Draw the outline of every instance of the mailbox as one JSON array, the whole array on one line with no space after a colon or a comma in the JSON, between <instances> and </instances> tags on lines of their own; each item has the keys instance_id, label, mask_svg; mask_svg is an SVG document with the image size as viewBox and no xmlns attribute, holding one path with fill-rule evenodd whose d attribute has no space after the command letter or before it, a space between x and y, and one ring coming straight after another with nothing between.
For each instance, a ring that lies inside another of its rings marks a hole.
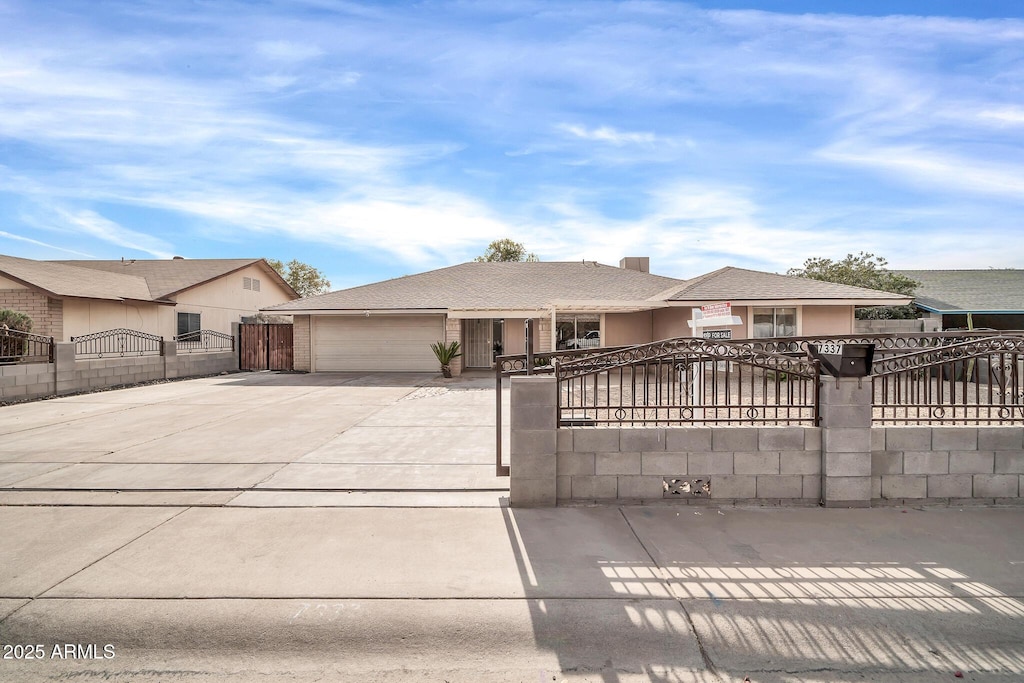
<instances>
[{"instance_id":1,"label":"mailbox","mask_svg":"<svg viewBox=\"0 0 1024 683\"><path fill-rule=\"evenodd\" d=\"M848 343L826 342L821 344L808 344L808 357L820 360L822 371L826 374L835 377L865 377L871 373L875 344Z\"/></svg>"}]
</instances>

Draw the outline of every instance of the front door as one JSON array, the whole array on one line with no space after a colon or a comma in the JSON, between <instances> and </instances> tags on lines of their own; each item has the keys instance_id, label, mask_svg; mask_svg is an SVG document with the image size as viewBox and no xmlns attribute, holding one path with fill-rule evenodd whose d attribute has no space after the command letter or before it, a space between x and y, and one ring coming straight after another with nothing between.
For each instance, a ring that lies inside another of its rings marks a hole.
<instances>
[{"instance_id":1,"label":"front door","mask_svg":"<svg viewBox=\"0 0 1024 683\"><path fill-rule=\"evenodd\" d=\"M465 359L467 368L491 368L493 360L493 350L495 325L493 319L470 319L466 321Z\"/></svg>"}]
</instances>

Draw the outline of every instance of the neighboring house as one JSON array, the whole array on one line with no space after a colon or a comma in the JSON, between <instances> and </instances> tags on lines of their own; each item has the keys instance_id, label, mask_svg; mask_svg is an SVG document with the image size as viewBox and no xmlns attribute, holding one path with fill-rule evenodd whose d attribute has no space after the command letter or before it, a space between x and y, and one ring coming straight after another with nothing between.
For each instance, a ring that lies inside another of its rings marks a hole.
<instances>
[{"instance_id":1,"label":"neighboring house","mask_svg":"<svg viewBox=\"0 0 1024 683\"><path fill-rule=\"evenodd\" d=\"M628 257L617 267L588 262L467 263L267 307L267 312L294 316L295 369L313 371L435 371L438 367L429 345L440 340L461 342L463 354L453 371L469 368L490 368L496 353L515 354L525 351L524 320L534 318L537 351L589 346L596 330L601 346L632 345L694 333L687 323L693 318L692 308L705 304L729 301L744 324L732 333L735 338L813 334L849 334L853 331L854 306L907 305L909 297L816 281L728 267L688 281L650 274L647 257Z\"/></svg>"},{"instance_id":2,"label":"neighboring house","mask_svg":"<svg viewBox=\"0 0 1024 683\"><path fill-rule=\"evenodd\" d=\"M63 341L85 334L119 328L126 328L161 336L168 340L176 335L202 329L231 333L231 324L257 312L262 308L289 301L299 295L262 259L190 259L102 261L40 261L0 255L0 307L26 312L33 320L33 332Z\"/></svg>"},{"instance_id":3,"label":"neighboring house","mask_svg":"<svg viewBox=\"0 0 1024 683\"><path fill-rule=\"evenodd\" d=\"M915 293L914 306L931 316L941 318L941 329L967 328L967 314L971 313L973 327L1005 330L1024 330L1024 269L989 269L985 270L907 270L893 271L921 283Z\"/></svg>"}]
</instances>

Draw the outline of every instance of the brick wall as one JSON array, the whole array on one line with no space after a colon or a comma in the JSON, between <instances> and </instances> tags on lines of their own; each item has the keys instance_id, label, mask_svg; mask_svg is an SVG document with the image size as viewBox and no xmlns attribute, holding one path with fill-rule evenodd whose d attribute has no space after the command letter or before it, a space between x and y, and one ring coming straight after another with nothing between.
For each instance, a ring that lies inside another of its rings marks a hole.
<instances>
[{"instance_id":1,"label":"brick wall","mask_svg":"<svg viewBox=\"0 0 1024 683\"><path fill-rule=\"evenodd\" d=\"M293 317L293 367L295 371L311 372L311 320L309 315L297 315Z\"/></svg>"},{"instance_id":2,"label":"brick wall","mask_svg":"<svg viewBox=\"0 0 1024 683\"><path fill-rule=\"evenodd\" d=\"M465 346L461 337L462 331L462 319L446 318L445 327L445 342L450 343L457 340L463 348ZM463 356L460 356L452 361L450 366L453 377L461 375L463 368Z\"/></svg>"},{"instance_id":3,"label":"brick wall","mask_svg":"<svg viewBox=\"0 0 1024 683\"><path fill-rule=\"evenodd\" d=\"M56 299L50 298L43 294L28 289L6 290L0 290L0 307L14 310L28 315L33 321L32 333L47 336L52 336L58 340L63 340L63 301Z\"/></svg>"}]
</instances>

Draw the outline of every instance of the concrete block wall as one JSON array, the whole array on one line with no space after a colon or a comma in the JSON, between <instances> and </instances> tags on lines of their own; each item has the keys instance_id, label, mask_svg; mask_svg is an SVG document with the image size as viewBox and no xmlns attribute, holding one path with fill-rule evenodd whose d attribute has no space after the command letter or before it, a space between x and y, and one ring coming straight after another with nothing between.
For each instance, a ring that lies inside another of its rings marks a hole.
<instances>
[{"instance_id":1,"label":"concrete block wall","mask_svg":"<svg viewBox=\"0 0 1024 683\"><path fill-rule=\"evenodd\" d=\"M1024 427L1007 426L891 426L872 429L872 497L875 505L932 502L991 504L1022 504L1024 492Z\"/></svg>"},{"instance_id":2,"label":"concrete block wall","mask_svg":"<svg viewBox=\"0 0 1024 683\"><path fill-rule=\"evenodd\" d=\"M821 386L821 427L720 426L643 428L585 427L557 429L557 381L550 376L512 378L512 437L510 502L513 506L658 501L689 503L726 502L796 505L823 502L826 506L859 507L889 504L939 503L944 504L1024 504L1024 426L871 426L871 383L854 379L824 379Z\"/></svg>"},{"instance_id":3,"label":"concrete block wall","mask_svg":"<svg viewBox=\"0 0 1024 683\"><path fill-rule=\"evenodd\" d=\"M0 400L21 400L178 377L200 376L238 371L238 354L232 351L177 355L175 342L165 342L164 356L132 356L77 360L75 356L73 343L57 343L54 349L54 363L21 364L0 366Z\"/></svg>"},{"instance_id":4,"label":"concrete block wall","mask_svg":"<svg viewBox=\"0 0 1024 683\"><path fill-rule=\"evenodd\" d=\"M44 396L53 394L55 389L54 385L55 363L36 363L32 364L4 365L0 366L0 400L19 400Z\"/></svg>"},{"instance_id":5,"label":"concrete block wall","mask_svg":"<svg viewBox=\"0 0 1024 683\"><path fill-rule=\"evenodd\" d=\"M307 372L311 372L311 328L310 316L306 315L296 315L293 319L293 367L295 371Z\"/></svg>"},{"instance_id":6,"label":"concrete block wall","mask_svg":"<svg viewBox=\"0 0 1024 683\"><path fill-rule=\"evenodd\" d=\"M817 505L820 497L821 463L821 430L813 427L765 427L716 426L710 427L624 428L571 428L558 430L556 460L556 499L562 503L613 501L648 502L669 500L680 503L732 502L755 501L761 504ZM689 482L692 491L700 490L697 481L710 484L710 494L679 493L673 482ZM512 468L514 473L518 462L513 453Z\"/></svg>"}]
</instances>

